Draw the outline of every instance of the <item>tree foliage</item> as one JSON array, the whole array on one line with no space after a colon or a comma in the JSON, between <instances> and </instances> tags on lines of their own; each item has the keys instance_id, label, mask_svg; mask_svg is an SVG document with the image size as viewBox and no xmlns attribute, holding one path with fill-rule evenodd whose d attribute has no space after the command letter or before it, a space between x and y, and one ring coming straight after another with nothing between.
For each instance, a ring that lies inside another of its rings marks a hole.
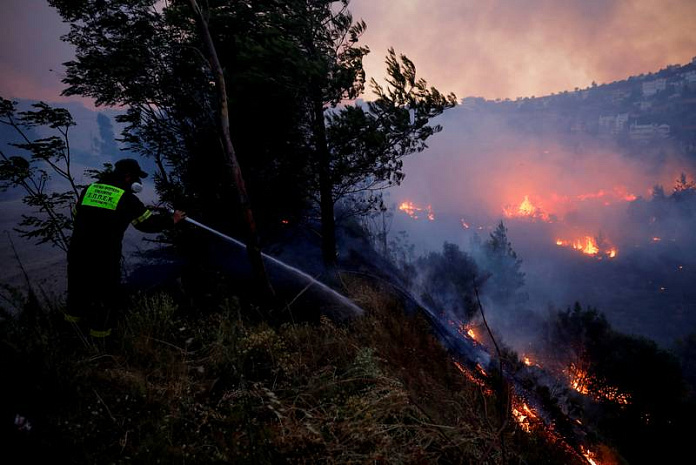
<instances>
[{"instance_id":1,"label":"tree foliage","mask_svg":"<svg viewBox=\"0 0 696 465\"><path fill-rule=\"evenodd\" d=\"M67 252L72 226L71 208L77 200L81 186L76 183L72 169L69 139L69 130L75 124L69 112L65 109L52 107L44 102L33 104L31 110L19 111L16 102L0 98L0 123L13 129L19 141L10 143L9 146L18 150L18 155L7 154L0 149L0 191L18 187L24 190L23 202L32 209L32 214L23 214L17 230L23 238L36 239L38 244L49 243ZM55 134L45 137L37 137L34 131L39 128L53 130Z\"/></svg>"},{"instance_id":2,"label":"tree foliage","mask_svg":"<svg viewBox=\"0 0 696 465\"><path fill-rule=\"evenodd\" d=\"M491 274L486 284L486 291L495 302L503 305L519 303L525 301L527 296L519 292L524 284L524 274L521 270L522 260L518 258L507 235L507 229L502 221L491 234L488 241L483 244L484 268Z\"/></svg>"}]
</instances>

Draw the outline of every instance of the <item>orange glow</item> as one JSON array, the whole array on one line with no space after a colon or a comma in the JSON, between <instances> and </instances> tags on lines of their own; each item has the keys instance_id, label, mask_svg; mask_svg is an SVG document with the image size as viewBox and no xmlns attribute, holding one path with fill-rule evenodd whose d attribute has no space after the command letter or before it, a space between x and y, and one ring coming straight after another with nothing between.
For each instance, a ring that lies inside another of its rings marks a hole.
<instances>
[{"instance_id":1,"label":"orange glow","mask_svg":"<svg viewBox=\"0 0 696 465\"><path fill-rule=\"evenodd\" d=\"M508 206L503 209L504 215L509 218L526 218L545 221L550 221L549 215L533 204L530 200L528 195L525 195L523 200L519 206Z\"/></svg>"},{"instance_id":2,"label":"orange glow","mask_svg":"<svg viewBox=\"0 0 696 465\"><path fill-rule=\"evenodd\" d=\"M571 240L557 239L555 240L556 246L572 248L587 255L593 256L604 255L612 259L618 257L618 249L615 247L610 247L604 250L600 249L596 239L590 236L584 236L583 238L570 241Z\"/></svg>"},{"instance_id":3,"label":"orange glow","mask_svg":"<svg viewBox=\"0 0 696 465\"><path fill-rule=\"evenodd\" d=\"M460 363L455 360L453 362L456 367L468 380L482 388L484 393L487 395L493 395L493 391L489 388L483 380L478 377L472 372L466 368Z\"/></svg>"},{"instance_id":4,"label":"orange glow","mask_svg":"<svg viewBox=\"0 0 696 465\"><path fill-rule=\"evenodd\" d=\"M540 366L532 360L529 356L524 355L522 361L526 366Z\"/></svg>"},{"instance_id":5,"label":"orange glow","mask_svg":"<svg viewBox=\"0 0 696 465\"><path fill-rule=\"evenodd\" d=\"M589 393L587 386L588 379L587 378L587 372L577 367L573 364L571 364L568 369L567 372L570 377L570 383L571 387L579 393L584 395L588 395Z\"/></svg>"},{"instance_id":6,"label":"orange glow","mask_svg":"<svg viewBox=\"0 0 696 465\"><path fill-rule=\"evenodd\" d=\"M661 240L661 238L659 237L653 237L652 240L654 242L660 242Z\"/></svg>"},{"instance_id":7,"label":"orange glow","mask_svg":"<svg viewBox=\"0 0 696 465\"><path fill-rule=\"evenodd\" d=\"M512 413L515 420L524 432L531 433L534 421L538 419L538 414L524 402L522 402L514 397L512 405Z\"/></svg>"},{"instance_id":8,"label":"orange glow","mask_svg":"<svg viewBox=\"0 0 696 465\"><path fill-rule=\"evenodd\" d=\"M582 453L583 456L587 461L590 465L600 465L596 460L596 455L588 449L583 448L585 447L580 446Z\"/></svg>"},{"instance_id":9,"label":"orange glow","mask_svg":"<svg viewBox=\"0 0 696 465\"><path fill-rule=\"evenodd\" d=\"M434 221L435 217L434 212L431 205L427 205L426 207L421 207L417 205L410 201L403 201L399 206L399 210L402 211L412 218L418 220L420 212L425 212L426 216L429 221Z\"/></svg>"},{"instance_id":10,"label":"orange glow","mask_svg":"<svg viewBox=\"0 0 696 465\"><path fill-rule=\"evenodd\" d=\"M627 405L630 403L631 399L630 395L619 392L617 388L609 386L605 386L598 390L590 390L588 386L590 379L588 373L572 364L571 364L566 372L569 377L571 387L576 391L581 394L589 396L597 400L603 399L623 405Z\"/></svg>"}]
</instances>

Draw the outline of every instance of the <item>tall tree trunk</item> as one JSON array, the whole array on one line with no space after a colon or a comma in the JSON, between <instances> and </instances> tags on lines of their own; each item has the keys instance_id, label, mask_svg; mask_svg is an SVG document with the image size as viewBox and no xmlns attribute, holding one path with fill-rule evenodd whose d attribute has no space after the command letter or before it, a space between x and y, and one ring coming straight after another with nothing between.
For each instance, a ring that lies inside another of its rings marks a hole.
<instances>
[{"instance_id":1,"label":"tall tree trunk","mask_svg":"<svg viewBox=\"0 0 696 465\"><path fill-rule=\"evenodd\" d=\"M273 289L267 275L261 254L258 235L256 229L256 225L240 167L231 138L228 102L224 74L209 30L207 21L196 0L189 0L192 9L204 44L208 61L215 78L215 83L218 94L219 114L219 121L222 143L226 159L226 167L234 188L247 231L245 241L248 255L254 275L261 289L269 292L273 296Z\"/></svg>"},{"instance_id":2,"label":"tall tree trunk","mask_svg":"<svg viewBox=\"0 0 696 465\"><path fill-rule=\"evenodd\" d=\"M334 214L333 186L331 178L330 154L329 152L324 119L324 111L320 85L313 83L313 103L315 148L319 166L319 180L322 246L322 255L324 262L327 266L335 266L337 253L336 238L336 230Z\"/></svg>"}]
</instances>

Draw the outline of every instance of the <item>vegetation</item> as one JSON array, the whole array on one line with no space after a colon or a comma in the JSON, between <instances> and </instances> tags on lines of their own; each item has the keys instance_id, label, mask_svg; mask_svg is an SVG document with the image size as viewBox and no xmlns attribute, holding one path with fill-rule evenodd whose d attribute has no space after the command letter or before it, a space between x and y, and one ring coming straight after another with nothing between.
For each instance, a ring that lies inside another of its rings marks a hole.
<instances>
[{"instance_id":1,"label":"vegetation","mask_svg":"<svg viewBox=\"0 0 696 465\"><path fill-rule=\"evenodd\" d=\"M71 127L75 124L68 110L53 107L43 102L33 104L30 111L18 111L17 103L0 97L0 124L11 128L18 141L8 144L21 155L8 154L0 149L0 191L18 187L24 191L23 201L33 212L29 215L23 215L17 229L22 237L30 239L38 239L37 243L49 243L67 252L72 226L72 219L69 212L79 197L79 189L84 186L77 185L71 167L71 154L68 134ZM54 133L47 137L39 137L34 134L34 130L39 127L45 127Z\"/></svg>"},{"instance_id":2,"label":"vegetation","mask_svg":"<svg viewBox=\"0 0 696 465\"><path fill-rule=\"evenodd\" d=\"M59 456L67 463L203 463L354 462L421 463L502 463L503 452L509 463L582 463L576 455L542 435L529 435L511 427L506 432L505 450L501 449L494 395L463 377L421 317L404 315L399 300L388 292L356 280L347 280L351 294L368 313L344 326L322 317L317 321L271 325L244 317L251 312L233 298L221 301L216 311L194 317L165 294L139 296L121 320L118 333L109 350L92 353L58 317L61 312L14 301L25 308L17 318L8 318L0 325L2 371L10 381L10 403L5 403L3 418L17 414L27 419L5 434L25 462Z\"/></svg>"}]
</instances>

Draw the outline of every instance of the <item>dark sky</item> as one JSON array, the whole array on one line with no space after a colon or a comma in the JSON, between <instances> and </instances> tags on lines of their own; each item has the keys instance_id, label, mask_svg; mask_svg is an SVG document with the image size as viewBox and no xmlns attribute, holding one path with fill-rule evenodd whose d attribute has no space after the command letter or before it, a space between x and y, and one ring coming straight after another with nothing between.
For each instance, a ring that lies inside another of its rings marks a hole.
<instances>
[{"instance_id":1,"label":"dark sky","mask_svg":"<svg viewBox=\"0 0 696 465\"><path fill-rule=\"evenodd\" d=\"M630 75L659 70L666 65L688 63L696 52L696 0L486 0L353 0L349 6L356 19L361 18L368 23L368 31L362 40L373 50L365 62L368 76L381 77L384 73L384 58L389 45L409 56L416 64L421 75L442 91L453 91L460 97L512 98L552 93L625 78ZM43 0L0 0L2 11L0 20L0 94L6 97L40 99L60 101L62 63L72 58L72 48L58 40L69 29Z\"/></svg>"}]
</instances>

